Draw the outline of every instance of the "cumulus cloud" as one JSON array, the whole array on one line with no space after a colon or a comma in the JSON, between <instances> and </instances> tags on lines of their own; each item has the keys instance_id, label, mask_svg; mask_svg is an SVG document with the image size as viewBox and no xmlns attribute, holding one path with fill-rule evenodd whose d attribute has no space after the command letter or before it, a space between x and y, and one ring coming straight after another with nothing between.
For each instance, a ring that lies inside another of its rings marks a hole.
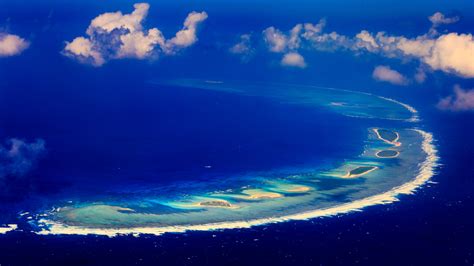
<instances>
[{"instance_id":1,"label":"cumulus cloud","mask_svg":"<svg viewBox=\"0 0 474 266\"><path fill-rule=\"evenodd\" d=\"M457 111L470 111L474 110L474 89L466 90L462 89L460 86L456 85L454 88L454 94L446 97L442 99L438 102L437 107L442 110Z\"/></svg>"},{"instance_id":2,"label":"cumulus cloud","mask_svg":"<svg viewBox=\"0 0 474 266\"><path fill-rule=\"evenodd\" d=\"M16 35L3 33L0 32L0 57L7 57L16 55L20 54L26 49L29 47L29 42L22 38Z\"/></svg>"},{"instance_id":3,"label":"cumulus cloud","mask_svg":"<svg viewBox=\"0 0 474 266\"><path fill-rule=\"evenodd\" d=\"M283 52L287 48L288 42L287 36L277 29L273 27L269 27L263 31L264 37L264 39L268 46L270 51L278 53Z\"/></svg>"},{"instance_id":4,"label":"cumulus cloud","mask_svg":"<svg viewBox=\"0 0 474 266\"><path fill-rule=\"evenodd\" d=\"M183 29L177 32L175 36L171 39L166 42L166 47L165 51L169 53L173 53L180 49L185 48L194 44L197 40L197 34L196 36L197 26L209 17L205 11L200 13L196 12L191 12L187 17L184 23Z\"/></svg>"},{"instance_id":5,"label":"cumulus cloud","mask_svg":"<svg viewBox=\"0 0 474 266\"><path fill-rule=\"evenodd\" d=\"M320 51L327 51L346 50L359 55L365 53L372 53L391 58L398 58L403 60L412 59L419 60L423 66L432 70L438 70L467 78L474 78L474 38L472 34L460 33L452 33L440 34L435 30L439 25L453 23L460 19L457 17L449 18L438 12L428 18L434 24L428 33L412 38L390 35L385 32L372 33L366 30L362 30L353 37L342 35L336 32L327 33L323 32L326 21L322 20L316 24L297 24L288 35L273 27L267 28L264 32L264 38L271 52L296 52L301 48L308 47ZM418 80L424 80L421 71L418 76Z\"/></svg>"},{"instance_id":6,"label":"cumulus cloud","mask_svg":"<svg viewBox=\"0 0 474 266\"><path fill-rule=\"evenodd\" d=\"M441 12L437 12L433 14L433 15L429 17L430 22L435 26L441 25L444 24L450 24L455 23L459 21L459 17L458 16L452 17L447 17L443 14Z\"/></svg>"},{"instance_id":7,"label":"cumulus cloud","mask_svg":"<svg viewBox=\"0 0 474 266\"><path fill-rule=\"evenodd\" d=\"M432 69L454 74L463 77L471 78L474 77L474 40L472 34L449 33L437 36L430 34L421 35L415 38L409 38L402 36L393 36L389 35L384 32L380 32L373 34L363 30L351 40L344 40L337 46L357 52L366 52L377 53L386 57L407 59L411 58L416 59ZM445 16L435 15L429 18L437 24L454 23L457 19L443 17Z\"/></svg>"},{"instance_id":8,"label":"cumulus cloud","mask_svg":"<svg viewBox=\"0 0 474 266\"><path fill-rule=\"evenodd\" d=\"M229 49L230 52L234 54L247 54L251 53L252 49L251 42L251 35L249 34L245 34L241 35L238 42Z\"/></svg>"},{"instance_id":9,"label":"cumulus cloud","mask_svg":"<svg viewBox=\"0 0 474 266\"><path fill-rule=\"evenodd\" d=\"M134 5L134 11L129 14L124 14L120 11L101 14L92 20L86 31L87 37L77 37L72 42L67 42L64 50L64 54L81 62L91 64L95 66L100 66L113 59L131 58L140 59L152 58L160 53L168 54L168 55L177 53L182 49L190 46L197 41L197 26L207 18L207 14L204 12L199 13L195 12L191 12L187 17L184 23L183 29L177 32L173 38L166 40L161 31L156 28L144 29L142 24L148 14L150 5L146 3L138 3Z\"/></svg>"},{"instance_id":10,"label":"cumulus cloud","mask_svg":"<svg viewBox=\"0 0 474 266\"><path fill-rule=\"evenodd\" d=\"M472 34L466 34L450 33L441 36L435 40L433 45L431 46L428 54L423 54L419 56L420 60L428 65L433 69L456 74L459 76L470 78L474 78L474 39ZM420 44L421 48L426 44Z\"/></svg>"},{"instance_id":11,"label":"cumulus cloud","mask_svg":"<svg viewBox=\"0 0 474 266\"><path fill-rule=\"evenodd\" d=\"M281 64L285 66L295 67L304 68L306 67L306 64L304 58L298 53L294 52L290 52L286 54L285 54L281 61Z\"/></svg>"},{"instance_id":12,"label":"cumulus cloud","mask_svg":"<svg viewBox=\"0 0 474 266\"><path fill-rule=\"evenodd\" d=\"M102 55L97 46L93 47L91 40L83 37L77 37L71 42L66 44L65 51L66 55L73 57L83 62L89 62L94 65L99 66L104 64L105 60Z\"/></svg>"},{"instance_id":13,"label":"cumulus cloud","mask_svg":"<svg viewBox=\"0 0 474 266\"><path fill-rule=\"evenodd\" d=\"M45 146L44 140L39 139L32 143L28 143L20 139L12 138L7 141L5 146L0 144L0 181L3 181L6 177L19 178L25 176L34 166L38 160L46 151Z\"/></svg>"},{"instance_id":14,"label":"cumulus cloud","mask_svg":"<svg viewBox=\"0 0 474 266\"><path fill-rule=\"evenodd\" d=\"M432 24L431 28L430 29L427 34L429 36L435 36L439 35L438 30L438 29L441 25L445 25L455 23L459 21L459 17L458 16L452 17L447 17L443 14L441 12L437 12L432 15L433 16L428 17L428 18Z\"/></svg>"},{"instance_id":15,"label":"cumulus cloud","mask_svg":"<svg viewBox=\"0 0 474 266\"><path fill-rule=\"evenodd\" d=\"M291 51L295 51L301 48L302 42L302 37L306 39L311 39L316 37L320 35L326 22L323 18L316 24L308 23L295 25L288 33L284 33L274 27L269 27L263 31L264 39L268 47L271 52L281 53Z\"/></svg>"},{"instance_id":16,"label":"cumulus cloud","mask_svg":"<svg viewBox=\"0 0 474 266\"><path fill-rule=\"evenodd\" d=\"M252 38L251 34L244 34L239 37L239 41L235 44L229 48L229 52L235 55L239 55L241 58L241 60L245 62L249 60L253 55L255 51L255 50L252 46L251 40Z\"/></svg>"},{"instance_id":17,"label":"cumulus cloud","mask_svg":"<svg viewBox=\"0 0 474 266\"><path fill-rule=\"evenodd\" d=\"M426 71L423 67L419 66L421 67L418 67L416 72L414 76L415 80L419 83L423 83L426 79L427 78Z\"/></svg>"},{"instance_id":18,"label":"cumulus cloud","mask_svg":"<svg viewBox=\"0 0 474 266\"><path fill-rule=\"evenodd\" d=\"M303 46L303 38L308 39L318 35L322 30L325 24L325 19L319 21L319 23L315 24L308 23L295 25L288 33L284 33L274 27L269 27L263 31L264 40L268 47L269 51L276 53L285 53L281 61L281 65L297 67L303 68L307 66L303 56L298 51Z\"/></svg>"},{"instance_id":19,"label":"cumulus cloud","mask_svg":"<svg viewBox=\"0 0 474 266\"><path fill-rule=\"evenodd\" d=\"M407 85L409 80L397 71L392 69L388 66L376 66L374 70L372 76L375 80L379 81L388 82L395 85Z\"/></svg>"}]
</instances>

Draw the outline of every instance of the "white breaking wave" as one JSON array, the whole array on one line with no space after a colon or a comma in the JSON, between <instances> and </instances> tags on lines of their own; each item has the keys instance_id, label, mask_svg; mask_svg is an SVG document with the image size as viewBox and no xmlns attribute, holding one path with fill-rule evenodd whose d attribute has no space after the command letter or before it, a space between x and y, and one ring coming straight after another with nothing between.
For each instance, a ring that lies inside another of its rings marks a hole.
<instances>
[{"instance_id":1,"label":"white breaking wave","mask_svg":"<svg viewBox=\"0 0 474 266\"><path fill-rule=\"evenodd\" d=\"M48 226L36 234L47 235L65 234L68 235L86 235L90 234L110 236L111 237L119 235L136 235L145 234L160 235L164 233L179 233L187 231L207 231L229 229L247 228L260 225L295 220L306 220L319 217L325 217L348 213L362 210L364 208L375 205L388 204L398 201L398 196L412 194L421 186L428 182L434 174L439 158L437 154L437 150L433 143L433 138L432 134L419 129L412 129L421 135L423 139L422 145L422 149L426 154L426 158L420 165L418 174L412 181L405 183L386 192L351 202L332 207L278 217L273 217L243 221L239 221L212 223L197 225L150 227L122 228L110 228L106 229L75 226L70 226L49 220L40 220L39 222Z\"/></svg>"},{"instance_id":2,"label":"white breaking wave","mask_svg":"<svg viewBox=\"0 0 474 266\"><path fill-rule=\"evenodd\" d=\"M412 117L407 121L412 122L417 122L419 121L418 112L415 108L405 103L403 103L399 101L393 99L380 96L377 96L380 98L394 103L398 104L402 106L412 113Z\"/></svg>"},{"instance_id":3,"label":"white breaking wave","mask_svg":"<svg viewBox=\"0 0 474 266\"><path fill-rule=\"evenodd\" d=\"M4 234L8 232L16 230L19 227L15 224L8 224L7 227L0 227L0 234Z\"/></svg>"},{"instance_id":4,"label":"white breaking wave","mask_svg":"<svg viewBox=\"0 0 474 266\"><path fill-rule=\"evenodd\" d=\"M384 100L395 103L403 107L409 111L409 112L413 114L411 118L406 121L410 122L419 122L418 111L413 107L412 106L402 102L386 97L376 95L371 93L359 91L354 91L350 90L333 88L329 87L316 87L319 88L337 90L355 93L358 93L375 97L377 97ZM359 117L357 116L352 116L355 117ZM349 116L351 115L346 115Z\"/></svg>"}]
</instances>

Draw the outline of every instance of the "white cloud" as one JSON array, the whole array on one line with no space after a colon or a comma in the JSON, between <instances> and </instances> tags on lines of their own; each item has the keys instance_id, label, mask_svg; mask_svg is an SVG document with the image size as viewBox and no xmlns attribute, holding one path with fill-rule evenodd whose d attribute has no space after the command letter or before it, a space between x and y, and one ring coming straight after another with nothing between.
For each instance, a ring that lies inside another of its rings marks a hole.
<instances>
[{"instance_id":1,"label":"white cloud","mask_svg":"<svg viewBox=\"0 0 474 266\"><path fill-rule=\"evenodd\" d=\"M26 49L29 47L29 42L22 38L16 35L10 34L0 33L0 57L5 57L12 56L20 54Z\"/></svg>"},{"instance_id":2,"label":"white cloud","mask_svg":"<svg viewBox=\"0 0 474 266\"><path fill-rule=\"evenodd\" d=\"M319 35L323 30L326 24L326 20L325 19L321 19L317 24L307 23L304 24L304 31L302 35L303 37L307 39L311 39L311 37Z\"/></svg>"},{"instance_id":3,"label":"white cloud","mask_svg":"<svg viewBox=\"0 0 474 266\"><path fill-rule=\"evenodd\" d=\"M303 29L303 25L301 24L296 24L290 31L290 33L286 47L287 46L289 50L296 50L300 48L301 42L300 35Z\"/></svg>"},{"instance_id":4,"label":"white cloud","mask_svg":"<svg viewBox=\"0 0 474 266\"><path fill-rule=\"evenodd\" d=\"M363 51L380 54L387 57L392 57L405 59L410 58L417 59L434 70L440 70L447 73L451 73L463 77L470 78L474 78L474 40L473 35L469 34L449 33L437 36L430 34L421 35L415 38L407 38L403 36L390 36L383 32L379 32L374 36L366 31L363 31L356 36L356 40L351 49L355 51Z\"/></svg>"},{"instance_id":5,"label":"white cloud","mask_svg":"<svg viewBox=\"0 0 474 266\"><path fill-rule=\"evenodd\" d=\"M397 71L392 69L388 66L377 66L374 70L372 76L375 80L380 81L388 82L395 85L407 85L408 81L406 77L405 77Z\"/></svg>"},{"instance_id":6,"label":"white cloud","mask_svg":"<svg viewBox=\"0 0 474 266\"><path fill-rule=\"evenodd\" d=\"M179 49L187 47L193 44L197 41L196 30L197 32L197 27L201 22L205 21L208 17L206 12L197 13L199 12L191 12L187 17L184 23L183 29L177 32L175 36L170 40L166 42L166 50L168 53L172 53Z\"/></svg>"},{"instance_id":7,"label":"white cloud","mask_svg":"<svg viewBox=\"0 0 474 266\"><path fill-rule=\"evenodd\" d=\"M363 30L355 36L355 46L353 49L357 50L358 49L365 49L368 51L373 52L379 49L380 49L380 47L376 40L368 31L364 30Z\"/></svg>"},{"instance_id":8,"label":"white cloud","mask_svg":"<svg viewBox=\"0 0 474 266\"><path fill-rule=\"evenodd\" d=\"M308 39L318 36L325 24L325 20L323 18L319 23L315 24L308 23L302 24L297 24L286 34L282 32L274 27L269 27L263 31L264 39L267 44L269 51L277 53L285 53L281 61L281 65L294 67L305 68L307 65L302 55L298 51L302 46L303 42L303 38Z\"/></svg>"},{"instance_id":9,"label":"white cloud","mask_svg":"<svg viewBox=\"0 0 474 266\"><path fill-rule=\"evenodd\" d=\"M441 70L445 72L453 73L463 77L474 78L474 39L472 34L466 34L450 33L441 36L436 40L430 51L429 55L420 58L421 60L435 70Z\"/></svg>"},{"instance_id":10,"label":"white cloud","mask_svg":"<svg viewBox=\"0 0 474 266\"><path fill-rule=\"evenodd\" d=\"M301 48L302 41L302 37L306 39L310 39L319 35L324 27L326 22L323 18L316 24L309 23L301 24L297 24L286 34L279 30L274 27L269 27L263 31L264 39L267 44L269 49L271 52L282 53L291 51L295 51Z\"/></svg>"},{"instance_id":11,"label":"white cloud","mask_svg":"<svg viewBox=\"0 0 474 266\"><path fill-rule=\"evenodd\" d=\"M64 54L85 63L89 63L95 66L100 66L113 59L130 58L142 59L151 58L162 52L166 54L173 54L193 44L197 41L196 32L198 25L208 17L205 12L200 13L194 12L189 14L184 23L183 29L176 33L176 36L167 41L161 32L158 28L144 29L142 24L148 14L149 4L145 3L138 3L134 5L134 11L129 14L124 14L120 11L101 14L92 20L86 31L87 37L77 37L71 42L67 42L64 50Z\"/></svg>"},{"instance_id":12,"label":"white cloud","mask_svg":"<svg viewBox=\"0 0 474 266\"><path fill-rule=\"evenodd\" d=\"M286 49L288 44L288 40L287 36L277 29L273 27L269 27L263 31L264 37L264 39L268 46L270 50L270 51L280 53L280 52L284 52Z\"/></svg>"},{"instance_id":13,"label":"white cloud","mask_svg":"<svg viewBox=\"0 0 474 266\"><path fill-rule=\"evenodd\" d=\"M460 20L458 16L452 17L447 17L443 14L441 12L437 12L432 15L433 16L428 17L428 18L432 24L432 25L427 34L425 35L430 36L437 36L439 35L438 28L442 25L450 24L455 23Z\"/></svg>"},{"instance_id":14,"label":"white cloud","mask_svg":"<svg viewBox=\"0 0 474 266\"><path fill-rule=\"evenodd\" d=\"M252 52L251 41L251 35L249 34L244 34L239 37L239 42L238 42L229 49L230 52L234 54L237 54L246 55Z\"/></svg>"},{"instance_id":15,"label":"white cloud","mask_svg":"<svg viewBox=\"0 0 474 266\"><path fill-rule=\"evenodd\" d=\"M114 12L110 12L102 14L92 20L91 23L86 32L89 35L93 35L98 29L103 30L109 33L116 29L125 29L131 32L141 31L142 27L141 22L146 18L150 6L146 3L138 3L134 5L134 10L131 14L127 14L123 15L121 11Z\"/></svg>"},{"instance_id":16,"label":"white cloud","mask_svg":"<svg viewBox=\"0 0 474 266\"><path fill-rule=\"evenodd\" d=\"M250 34L244 34L239 37L239 41L235 44L229 48L229 52L235 55L241 56L240 57L241 61L243 62L247 62L251 59L255 52L255 50L252 46L252 35Z\"/></svg>"},{"instance_id":17,"label":"white cloud","mask_svg":"<svg viewBox=\"0 0 474 266\"><path fill-rule=\"evenodd\" d=\"M39 139L32 143L28 143L24 141L19 139L14 138L7 141L7 146L0 145L0 181L7 177L21 177L27 174L35 164L41 155L46 151L45 146L44 140Z\"/></svg>"},{"instance_id":18,"label":"white cloud","mask_svg":"<svg viewBox=\"0 0 474 266\"><path fill-rule=\"evenodd\" d=\"M461 87L456 85L454 88L454 95L448 96L440 100L437 105L438 108L443 110L458 111L470 111L474 110L474 89L467 90L463 90Z\"/></svg>"},{"instance_id":19,"label":"white cloud","mask_svg":"<svg viewBox=\"0 0 474 266\"><path fill-rule=\"evenodd\" d=\"M467 78L474 78L474 38L472 34L453 33L439 34L435 28L439 25L453 23L459 20L459 17L448 18L438 12L429 18L433 25L428 33L412 38L401 36L392 36L383 31L373 34L365 30L361 31L353 37L342 35L336 32L324 33L323 30L325 23L324 19L315 25L309 23L296 25L288 36L272 26L264 31L264 37L271 52L298 52L299 48L310 47L319 51L326 51L347 50L359 55L365 53L374 53L386 57L403 59L401 60L414 59L419 60L426 69L438 70ZM416 78L419 82L424 79L423 73L419 72Z\"/></svg>"},{"instance_id":20,"label":"white cloud","mask_svg":"<svg viewBox=\"0 0 474 266\"><path fill-rule=\"evenodd\" d=\"M421 83L425 82L425 81L427 77L426 72L424 68L420 66L421 67L418 67L416 72L414 76L414 77L417 82L421 84Z\"/></svg>"},{"instance_id":21,"label":"white cloud","mask_svg":"<svg viewBox=\"0 0 474 266\"><path fill-rule=\"evenodd\" d=\"M285 66L295 67L304 68L306 67L306 64L304 58L298 53L294 52L290 52L286 54L285 54L281 61L281 64Z\"/></svg>"},{"instance_id":22,"label":"white cloud","mask_svg":"<svg viewBox=\"0 0 474 266\"><path fill-rule=\"evenodd\" d=\"M447 33L436 38L430 38L425 35L412 39L408 39L404 37L393 37L394 45L387 50L400 57L411 57L419 60L434 70L440 70L447 73L451 73L463 77L470 78L474 77L474 46L474 39L472 34Z\"/></svg>"},{"instance_id":23,"label":"white cloud","mask_svg":"<svg viewBox=\"0 0 474 266\"><path fill-rule=\"evenodd\" d=\"M94 65L99 66L104 64L105 60L102 55L98 50L94 48L92 43L89 39L82 37L77 37L71 42L66 44L65 51L68 56L74 57L82 62L86 63L89 62Z\"/></svg>"},{"instance_id":24,"label":"white cloud","mask_svg":"<svg viewBox=\"0 0 474 266\"><path fill-rule=\"evenodd\" d=\"M164 38L161 32L158 29L154 28L149 30L147 34L141 31L129 33L121 36L120 39L122 43L119 50L117 54L117 58L136 58L141 59L145 58L151 54L156 45L163 46L164 42Z\"/></svg>"},{"instance_id":25,"label":"white cloud","mask_svg":"<svg viewBox=\"0 0 474 266\"><path fill-rule=\"evenodd\" d=\"M433 25L450 24L455 23L459 21L459 17L457 16L449 18L440 12L436 12L431 16L429 18Z\"/></svg>"}]
</instances>

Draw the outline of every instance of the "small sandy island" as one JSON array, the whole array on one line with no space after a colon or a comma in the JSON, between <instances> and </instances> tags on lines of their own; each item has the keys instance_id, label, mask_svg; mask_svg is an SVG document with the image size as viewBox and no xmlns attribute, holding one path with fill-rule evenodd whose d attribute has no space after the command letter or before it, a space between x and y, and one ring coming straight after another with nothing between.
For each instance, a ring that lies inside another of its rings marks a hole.
<instances>
[{"instance_id":1,"label":"small sandy island","mask_svg":"<svg viewBox=\"0 0 474 266\"><path fill-rule=\"evenodd\" d=\"M360 166L348 172L344 177L347 178L353 178L362 176L367 174L378 169L378 167L374 166Z\"/></svg>"},{"instance_id":2,"label":"small sandy island","mask_svg":"<svg viewBox=\"0 0 474 266\"><path fill-rule=\"evenodd\" d=\"M283 195L279 193L266 191L265 190L257 189L250 189L242 191L243 194L247 195L246 199L272 199L279 198L283 197Z\"/></svg>"},{"instance_id":3,"label":"small sandy island","mask_svg":"<svg viewBox=\"0 0 474 266\"><path fill-rule=\"evenodd\" d=\"M347 103L341 102L331 102L330 105L333 106L343 106Z\"/></svg>"},{"instance_id":4,"label":"small sandy island","mask_svg":"<svg viewBox=\"0 0 474 266\"><path fill-rule=\"evenodd\" d=\"M376 152L376 157L381 158L394 158L398 157L400 153L398 151L392 150L384 150Z\"/></svg>"},{"instance_id":5,"label":"small sandy island","mask_svg":"<svg viewBox=\"0 0 474 266\"><path fill-rule=\"evenodd\" d=\"M286 191L286 192L291 193L303 193L307 192L311 190L311 188L306 186L295 185L291 187L289 187Z\"/></svg>"},{"instance_id":6,"label":"small sandy island","mask_svg":"<svg viewBox=\"0 0 474 266\"><path fill-rule=\"evenodd\" d=\"M199 203L199 206L210 207L216 207L227 208L231 208L232 206L233 205L228 202L223 200L213 200L209 201L204 201Z\"/></svg>"},{"instance_id":7,"label":"small sandy island","mask_svg":"<svg viewBox=\"0 0 474 266\"><path fill-rule=\"evenodd\" d=\"M281 198L285 196L281 194L280 193L268 191L261 189L246 189L241 191L241 193L223 194L214 194L211 196L218 197L225 197L246 200L261 200L272 199Z\"/></svg>"},{"instance_id":8,"label":"small sandy island","mask_svg":"<svg viewBox=\"0 0 474 266\"><path fill-rule=\"evenodd\" d=\"M398 141L400 137L398 132L382 129L374 128L373 130L376 134L379 139L387 143L399 147L397 146L401 146L401 142L398 142Z\"/></svg>"},{"instance_id":9,"label":"small sandy island","mask_svg":"<svg viewBox=\"0 0 474 266\"><path fill-rule=\"evenodd\" d=\"M308 192L312 190L312 188L304 185L288 183L270 182L270 190L280 193L289 193L289 194L293 193L297 194L300 193L304 193Z\"/></svg>"},{"instance_id":10,"label":"small sandy island","mask_svg":"<svg viewBox=\"0 0 474 266\"><path fill-rule=\"evenodd\" d=\"M204 197L197 197L191 202L174 202L167 205L174 208L183 209L205 208L225 208L234 209L238 208L238 206L233 204L226 200L218 198Z\"/></svg>"}]
</instances>

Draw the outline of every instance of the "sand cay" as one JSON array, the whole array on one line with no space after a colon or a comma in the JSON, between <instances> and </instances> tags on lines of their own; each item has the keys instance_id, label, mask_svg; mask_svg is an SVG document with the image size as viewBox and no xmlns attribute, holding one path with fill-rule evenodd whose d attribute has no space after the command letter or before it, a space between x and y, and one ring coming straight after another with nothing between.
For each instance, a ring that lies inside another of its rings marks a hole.
<instances>
[{"instance_id":1,"label":"sand cay","mask_svg":"<svg viewBox=\"0 0 474 266\"><path fill-rule=\"evenodd\" d=\"M224 199L217 198L218 195L212 195L212 197L194 197L189 200L190 201L186 200L166 203L166 205L176 209L192 209L213 208L226 208L235 209L239 207Z\"/></svg>"},{"instance_id":2,"label":"sand cay","mask_svg":"<svg viewBox=\"0 0 474 266\"><path fill-rule=\"evenodd\" d=\"M229 203L230 202L219 200L215 200L211 201L207 201L201 202L199 204L200 206L211 207L218 207L229 208L233 206Z\"/></svg>"},{"instance_id":3,"label":"sand cay","mask_svg":"<svg viewBox=\"0 0 474 266\"><path fill-rule=\"evenodd\" d=\"M283 197L283 195L279 193L267 191L260 189L248 189L241 192L246 195L244 195L244 199L254 199L258 200L263 199L272 199L279 198Z\"/></svg>"},{"instance_id":4,"label":"sand cay","mask_svg":"<svg viewBox=\"0 0 474 266\"><path fill-rule=\"evenodd\" d=\"M247 189L242 191L242 194L233 194L229 196L240 199L253 200L273 199L282 198L283 196L282 194L261 189Z\"/></svg>"},{"instance_id":5,"label":"sand cay","mask_svg":"<svg viewBox=\"0 0 474 266\"><path fill-rule=\"evenodd\" d=\"M261 189L248 189L241 191L241 193L217 194L212 194L213 197L222 198L229 198L245 200L263 200L281 198L285 196L282 194Z\"/></svg>"},{"instance_id":6,"label":"sand cay","mask_svg":"<svg viewBox=\"0 0 474 266\"><path fill-rule=\"evenodd\" d=\"M311 187L306 186L297 184L286 183L270 182L270 187L267 189L280 193L290 193L288 194L295 193L304 193L308 192L312 190Z\"/></svg>"},{"instance_id":7,"label":"sand cay","mask_svg":"<svg viewBox=\"0 0 474 266\"><path fill-rule=\"evenodd\" d=\"M374 128L373 130L376 134L379 139L387 143L399 147L397 146L401 146L401 142L398 142L398 141L400 137L398 132L382 129Z\"/></svg>"},{"instance_id":8,"label":"sand cay","mask_svg":"<svg viewBox=\"0 0 474 266\"><path fill-rule=\"evenodd\" d=\"M286 190L288 193L302 193L310 191L311 189L310 187L304 186L295 185L291 187Z\"/></svg>"},{"instance_id":9,"label":"sand cay","mask_svg":"<svg viewBox=\"0 0 474 266\"><path fill-rule=\"evenodd\" d=\"M230 203L229 201L223 199L213 198L207 198L209 199L204 199L191 205L191 206L200 208L204 207L217 208L230 208L234 209L239 207L238 206Z\"/></svg>"},{"instance_id":10,"label":"sand cay","mask_svg":"<svg viewBox=\"0 0 474 266\"><path fill-rule=\"evenodd\" d=\"M378 167L374 166L360 166L348 172L344 177L347 178L353 178L362 176L367 174L378 169Z\"/></svg>"}]
</instances>

